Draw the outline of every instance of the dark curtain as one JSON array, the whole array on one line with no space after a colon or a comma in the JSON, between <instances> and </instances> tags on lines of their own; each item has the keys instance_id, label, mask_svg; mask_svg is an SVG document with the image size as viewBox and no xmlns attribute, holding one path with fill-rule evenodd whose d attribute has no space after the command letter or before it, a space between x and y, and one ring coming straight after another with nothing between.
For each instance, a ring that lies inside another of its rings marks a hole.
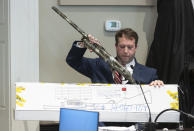
<instances>
[{"instance_id":1,"label":"dark curtain","mask_svg":"<svg viewBox=\"0 0 194 131\"><path fill-rule=\"evenodd\" d=\"M194 69L194 12L191 0L158 0L157 6L158 16L155 31L153 43L152 43L146 64L148 66L156 68L158 72L159 79L163 80L165 84L166 83L171 84L176 84L178 83L183 92L183 94L179 89L179 103L180 109L188 113L192 113L192 110L194 110L194 86L193 82L194 77L191 77L192 72ZM185 127L191 127L194 123L192 120L184 116L181 116L182 121L183 119Z\"/></svg>"},{"instance_id":2,"label":"dark curtain","mask_svg":"<svg viewBox=\"0 0 194 131\"><path fill-rule=\"evenodd\" d=\"M192 4L191 0L158 0L157 6L158 12L158 18L155 30L154 39L152 44L150 50L146 64L148 66L156 68L158 71L158 75L160 79L169 84L176 83L178 83L179 79L184 67L185 62L187 62L187 56L194 56L194 16Z\"/></svg>"}]
</instances>

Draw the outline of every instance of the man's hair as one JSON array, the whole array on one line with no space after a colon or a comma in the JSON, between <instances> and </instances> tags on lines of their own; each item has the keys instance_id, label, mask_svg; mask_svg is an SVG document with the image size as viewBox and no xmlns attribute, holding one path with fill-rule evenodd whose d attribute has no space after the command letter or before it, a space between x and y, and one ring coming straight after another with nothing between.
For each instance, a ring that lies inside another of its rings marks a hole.
<instances>
[{"instance_id":1,"label":"man's hair","mask_svg":"<svg viewBox=\"0 0 194 131\"><path fill-rule=\"evenodd\" d=\"M130 28L126 28L122 29L117 32L116 31L115 40L116 43L115 43L117 46L119 39L119 38L123 37L123 36L128 39L130 40L135 39L135 46L137 47L138 40L138 36L136 32Z\"/></svg>"}]
</instances>

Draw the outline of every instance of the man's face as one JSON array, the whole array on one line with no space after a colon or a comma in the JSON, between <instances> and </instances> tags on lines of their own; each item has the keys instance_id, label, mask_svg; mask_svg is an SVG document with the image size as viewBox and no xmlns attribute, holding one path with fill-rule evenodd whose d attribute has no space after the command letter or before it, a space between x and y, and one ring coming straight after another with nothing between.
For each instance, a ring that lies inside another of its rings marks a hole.
<instances>
[{"instance_id":1,"label":"man's face","mask_svg":"<svg viewBox=\"0 0 194 131\"><path fill-rule=\"evenodd\" d=\"M136 50L135 41L135 39L128 39L123 36L120 39L119 37L118 43L115 45L116 49L117 57L119 62L123 65L125 65L131 61L132 61L133 57L134 58Z\"/></svg>"}]
</instances>

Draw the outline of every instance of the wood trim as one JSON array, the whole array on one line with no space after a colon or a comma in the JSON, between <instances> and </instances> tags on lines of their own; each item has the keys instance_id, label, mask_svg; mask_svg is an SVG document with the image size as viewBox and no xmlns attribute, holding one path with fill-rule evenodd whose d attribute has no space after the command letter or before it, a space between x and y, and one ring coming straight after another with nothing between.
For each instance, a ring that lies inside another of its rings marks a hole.
<instances>
[{"instance_id":1,"label":"wood trim","mask_svg":"<svg viewBox=\"0 0 194 131\"><path fill-rule=\"evenodd\" d=\"M58 4L61 5L120 5L118 6L126 5L141 6L152 6L156 5L156 0L58 0Z\"/></svg>"}]
</instances>

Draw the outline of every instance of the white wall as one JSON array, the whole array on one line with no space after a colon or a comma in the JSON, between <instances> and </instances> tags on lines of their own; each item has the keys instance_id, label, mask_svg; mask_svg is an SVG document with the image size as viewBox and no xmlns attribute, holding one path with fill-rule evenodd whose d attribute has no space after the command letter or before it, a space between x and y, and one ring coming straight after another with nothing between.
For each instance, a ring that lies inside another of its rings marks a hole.
<instances>
[{"instance_id":1,"label":"white wall","mask_svg":"<svg viewBox=\"0 0 194 131\"><path fill-rule=\"evenodd\" d=\"M82 36L77 32L64 20L54 12L51 8L52 6L56 6L66 15L71 19L78 25L86 32L98 38L102 42L104 47L109 52L115 57L114 38L114 33L104 31L104 21L108 19L113 19L120 20L123 28L130 27L137 31L140 37L139 42L138 49L136 55L137 60L144 65L147 55L147 50L152 41L153 36L153 32L155 27L156 14L155 7L145 6L57 6L57 0L40 0L40 80L50 82L65 82L69 83L86 82L90 82L89 79L79 74L66 64L65 59L67 54L71 47L74 40L79 40ZM93 57L97 56L88 52L87 51L86 56Z\"/></svg>"},{"instance_id":2,"label":"white wall","mask_svg":"<svg viewBox=\"0 0 194 131\"><path fill-rule=\"evenodd\" d=\"M10 26L11 26L10 30L11 52L11 87L12 85L11 92L11 119L12 117L11 126L11 131L39 131L39 121L21 121L15 120L14 113L16 101L16 95L15 82L34 82L39 81L39 27L39 23L38 0L10 0Z\"/></svg>"}]
</instances>

